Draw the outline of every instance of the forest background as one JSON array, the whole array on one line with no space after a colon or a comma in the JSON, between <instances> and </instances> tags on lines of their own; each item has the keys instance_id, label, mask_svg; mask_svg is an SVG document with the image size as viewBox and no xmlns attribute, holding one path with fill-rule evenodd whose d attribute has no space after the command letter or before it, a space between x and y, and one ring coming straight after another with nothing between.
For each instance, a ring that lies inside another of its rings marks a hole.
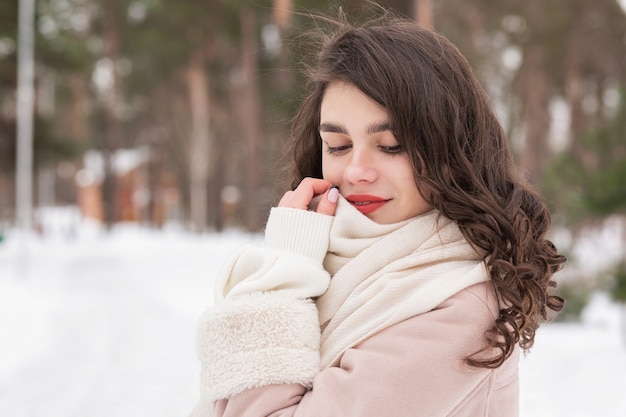
<instances>
[{"instance_id":1,"label":"forest background","mask_svg":"<svg viewBox=\"0 0 626 417\"><path fill-rule=\"evenodd\" d=\"M198 233L220 231L233 226L253 233L262 230L268 210L284 189L284 164L290 120L305 90L302 69L311 51L300 35L316 25L307 12L336 12L341 5L347 14L366 18L373 9L368 1L245 0L37 0L35 21L34 200L36 207L77 206L84 216L95 218L110 228L123 221L158 228L175 223ZM448 36L468 58L492 98L507 131L518 165L551 205L556 227L567 232L567 245L573 246L578 236L607 223L618 224L626 242L626 4L616 0L388 0L380 3ZM18 0L3 0L0 4L0 235L15 224L16 121ZM577 314L592 288L606 286L620 302L626 301L626 254L604 271L590 278L572 268L563 290L570 310L564 317Z\"/></svg>"}]
</instances>

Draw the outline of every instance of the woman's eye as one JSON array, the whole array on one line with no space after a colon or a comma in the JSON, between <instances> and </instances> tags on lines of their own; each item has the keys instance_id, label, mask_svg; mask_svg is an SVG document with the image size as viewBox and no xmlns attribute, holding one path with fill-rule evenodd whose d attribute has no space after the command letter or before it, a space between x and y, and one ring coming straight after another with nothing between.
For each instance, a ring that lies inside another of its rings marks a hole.
<instances>
[{"instance_id":1,"label":"woman's eye","mask_svg":"<svg viewBox=\"0 0 626 417\"><path fill-rule=\"evenodd\" d=\"M339 154L351 148L351 145L344 145L333 147L332 147L329 145L327 145L327 151L330 155Z\"/></svg>"},{"instance_id":2,"label":"woman's eye","mask_svg":"<svg viewBox=\"0 0 626 417\"><path fill-rule=\"evenodd\" d=\"M401 153L403 150L401 145L396 145L392 146L379 146L379 149L386 153L393 154Z\"/></svg>"}]
</instances>

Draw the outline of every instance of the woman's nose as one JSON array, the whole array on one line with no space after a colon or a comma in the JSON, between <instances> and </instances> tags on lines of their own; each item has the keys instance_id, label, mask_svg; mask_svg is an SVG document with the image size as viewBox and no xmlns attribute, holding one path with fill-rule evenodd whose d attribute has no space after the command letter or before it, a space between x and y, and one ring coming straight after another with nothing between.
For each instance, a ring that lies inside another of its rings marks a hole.
<instances>
[{"instance_id":1,"label":"woman's nose","mask_svg":"<svg viewBox=\"0 0 626 417\"><path fill-rule=\"evenodd\" d=\"M370 155L366 152L359 152L357 151L352 153L350 160L344 171L344 179L351 183L368 182L372 182L376 180L378 176L377 170Z\"/></svg>"}]
</instances>

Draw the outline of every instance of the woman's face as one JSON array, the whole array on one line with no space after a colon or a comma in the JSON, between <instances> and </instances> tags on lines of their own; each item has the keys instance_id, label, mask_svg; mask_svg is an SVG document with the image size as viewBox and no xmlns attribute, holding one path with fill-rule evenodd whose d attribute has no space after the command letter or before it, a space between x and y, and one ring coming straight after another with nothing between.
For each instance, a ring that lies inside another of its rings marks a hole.
<instances>
[{"instance_id":1,"label":"woman's face","mask_svg":"<svg viewBox=\"0 0 626 417\"><path fill-rule=\"evenodd\" d=\"M328 85L322 98L319 129L322 142L322 166L323 178L338 186L342 195L362 213L377 223L388 224L405 220L426 212L433 207L420 195L414 179L412 166L407 155L399 145L392 131L387 111L351 84L340 82L333 82Z\"/></svg>"}]
</instances>

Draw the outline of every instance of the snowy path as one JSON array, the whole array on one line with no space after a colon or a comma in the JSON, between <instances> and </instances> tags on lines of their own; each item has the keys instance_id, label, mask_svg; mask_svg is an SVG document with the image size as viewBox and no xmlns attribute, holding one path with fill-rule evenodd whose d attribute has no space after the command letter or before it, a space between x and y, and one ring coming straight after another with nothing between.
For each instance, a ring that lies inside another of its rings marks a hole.
<instances>
[{"instance_id":1,"label":"snowy path","mask_svg":"<svg viewBox=\"0 0 626 417\"><path fill-rule=\"evenodd\" d=\"M123 235L77 242L36 243L30 250L37 263L30 263L27 278L16 277L14 264L7 261L16 257L14 247L0 253L0 397L0 417L65 417L184 416L191 410L197 398L198 365L195 354L195 321L210 298L212 282L207 277L215 273L216 262L242 243L240 238L203 242L202 238L188 238L188 242L172 241L156 236Z\"/></svg>"},{"instance_id":2,"label":"snowy path","mask_svg":"<svg viewBox=\"0 0 626 417\"><path fill-rule=\"evenodd\" d=\"M50 416L155 416L177 415L176 410L163 408L177 403L161 398L185 398L185 392L194 393L193 375L187 380L182 379L186 374L178 371L177 367L183 362L185 368L189 368L188 357L179 357L180 352L190 350L189 339L193 332L192 323L168 310L152 298L118 284L115 288L100 285L89 288L81 288L66 295L62 301L63 307L47 318L48 324L55 326L41 342L45 347L43 354L0 386L1 397L0 404L15 402L23 404L23 409L10 408L12 412L0 415L17 417ZM182 392L171 392L179 388Z\"/></svg>"},{"instance_id":3,"label":"snowy path","mask_svg":"<svg viewBox=\"0 0 626 417\"><path fill-rule=\"evenodd\" d=\"M195 322L211 298L212 278L228 254L252 238L244 235L191 236L178 233L160 233L131 229L122 229L109 236L89 234L70 241L55 237L34 241L30 249L29 275L23 278L16 275L17 248L11 241L0 244L0 417L185 417L198 399L198 365L195 354ZM588 313L584 324L551 324L540 329L536 345L521 365L522 417L626 417L626 352L618 338L616 307L601 298Z\"/></svg>"}]
</instances>

